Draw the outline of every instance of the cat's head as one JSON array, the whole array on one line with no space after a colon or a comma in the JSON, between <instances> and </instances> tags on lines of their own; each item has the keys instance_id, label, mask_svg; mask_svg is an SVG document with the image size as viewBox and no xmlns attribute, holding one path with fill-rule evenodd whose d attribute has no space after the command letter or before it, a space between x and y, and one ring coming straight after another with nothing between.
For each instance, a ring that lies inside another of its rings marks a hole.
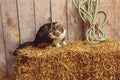
<instances>
[{"instance_id":1,"label":"cat's head","mask_svg":"<svg viewBox=\"0 0 120 80\"><path fill-rule=\"evenodd\" d=\"M53 24L53 25L49 32L49 37L52 38L58 38L63 34L64 30L65 30L63 26L57 22L58 23Z\"/></svg>"}]
</instances>

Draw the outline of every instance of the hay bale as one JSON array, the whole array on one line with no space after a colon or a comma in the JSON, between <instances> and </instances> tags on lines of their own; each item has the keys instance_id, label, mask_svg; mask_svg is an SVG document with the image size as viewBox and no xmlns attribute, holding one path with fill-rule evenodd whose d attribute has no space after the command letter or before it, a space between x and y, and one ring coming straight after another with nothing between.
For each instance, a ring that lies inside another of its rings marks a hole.
<instances>
[{"instance_id":1,"label":"hay bale","mask_svg":"<svg viewBox=\"0 0 120 80\"><path fill-rule=\"evenodd\" d=\"M72 42L68 42L68 45L60 47L60 48L43 49L35 48L31 46L29 46L23 49L19 50L18 49L19 54L17 60L18 60L16 66L16 80L120 80L120 44L117 42L112 41L108 41L102 42L98 44L91 44L86 42L78 41L74 41Z\"/></svg>"},{"instance_id":2,"label":"hay bale","mask_svg":"<svg viewBox=\"0 0 120 80\"><path fill-rule=\"evenodd\" d=\"M9 75L5 76L0 76L0 80L15 80L15 76L13 75Z\"/></svg>"}]
</instances>

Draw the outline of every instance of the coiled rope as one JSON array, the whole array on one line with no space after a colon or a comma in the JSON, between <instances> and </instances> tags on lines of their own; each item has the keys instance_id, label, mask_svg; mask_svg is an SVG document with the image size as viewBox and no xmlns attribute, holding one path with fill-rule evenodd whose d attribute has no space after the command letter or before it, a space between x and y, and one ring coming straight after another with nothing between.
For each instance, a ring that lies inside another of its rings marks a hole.
<instances>
[{"instance_id":1,"label":"coiled rope","mask_svg":"<svg viewBox=\"0 0 120 80\"><path fill-rule=\"evenodd\" d=\"M99 5L99 0L75 0L73 1L75 5L79 12L79 14L84 22L85 22L86 26L86 33L85 31L86 40L91 43L96 43L106 40L106 35L104 30L102 29L107 20L107 14L103 11L98 9ZM103 14L105 16L104 19L104 20L102 24L98 24L98 14Z\"/></svg>"}]
</instances>

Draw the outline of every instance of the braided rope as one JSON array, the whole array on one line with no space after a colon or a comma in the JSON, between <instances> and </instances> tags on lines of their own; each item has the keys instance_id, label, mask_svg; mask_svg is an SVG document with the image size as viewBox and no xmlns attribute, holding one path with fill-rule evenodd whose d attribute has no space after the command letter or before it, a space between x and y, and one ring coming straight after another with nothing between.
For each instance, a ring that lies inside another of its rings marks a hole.
<instances>
[{"instance_id":1,"label":"braided rope","mask_svg":"<svg viewBox=\"0 0 120 80\"><path fill-rule=\"evenodd\" d=\"M102 30L102 29L105 24L107 20L107 14L105 12L98 9L99 7L99 0L75 0L73 1L79 12L79 16L80 15L82 19L85 23L87 26L86 25L86 30L85 37L86 35L86 40L91 43L96 43L106 40L106 35L104 30ZM102 24L98 24L98 19L97 15L99 14L104 14L105 17L104 20Z\"/></svg>"}]
</instances>

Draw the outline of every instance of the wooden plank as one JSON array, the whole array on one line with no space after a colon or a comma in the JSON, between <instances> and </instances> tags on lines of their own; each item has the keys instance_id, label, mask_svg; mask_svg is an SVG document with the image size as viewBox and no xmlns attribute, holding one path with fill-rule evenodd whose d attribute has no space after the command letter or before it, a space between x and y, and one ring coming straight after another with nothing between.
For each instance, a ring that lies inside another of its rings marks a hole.
<instances>
[{"instance_id":1,"label":"wooden plank","mask_svg":"<svg viewBox=\"0 0 120 80\"><path fill-rule=\"evenodd\" d=\"M7 66L9 74L12 74L13 70L12 66L15 62L15 57L14 57L11 55L18 45L19 41L19 37L18 22L17 13L16 4L16 0L1 0L1 10L2 14L3 26L4 35L5 45L6 54L7 60Z\"/></svg>"},{"instance_id":2,"label":"wooden plank","mask_svg":"<svg viewBox=\"0 0 120 80\"><path fill-rule=\"evenodd\" d=\"M0 75L6 75L7 74L7 68L6 68L6 55L5 56L4 37L3 37L3 29L2 29L2 18L1 18L1 9L0 9ZM1 7L0 7L1 8Z\"/></svg>"},{"instance_id":3,"label":"wooden plank","mask_svg":"<svg viewBox=\"0 0 120 80\"><path fill-rule=\"evenodd\" d=\"M100 6L113 6L110 4L114 4L115 1L111 0L107 0L103 1L104 0L99 0L100 2Z\"/></svg>"},{"instance_id":4,"label":"wooden plank","mask_svg":"<svg viewBox=\"0 0 120 80\"><path fill-rule=\"evenodd\" d=\"M44 24L50 22L50 0L34 0L35 2L34 1L35 5L35 10L36 24L36 33L40 27Z\"/></svg>"},{"instance_id":5,"label":"wooden plank","mask_svg":"<svg viewBox=\"0 0 120 80\"><path fill-rule=\"evenodd\" d=\"M78 11L74 5L72 1L74 0L70 0L68 1L67 2L67 8L68 22L68 39L71 40L79 40L77 39L83 40L83 32L84 34L83 29L83 23L78 13ZM61 10L60 9L60 11L61 11Z\"/></svg>"},{"instance_id":6,"label":"wooden plank","mask_svg":"<svg viewBox=\"0 0 120 80\"><path fill-rule=\"evenodd\" d=\"M119 41L120 41L120 0L116 0L116 16L115 14L116 20L116 31L117 33L116 32L117 36L116 40Z\"/></svg>"},{"instance_id":7,"label":"wooden plank","mask_svg":"<svg viewBox=\"0 0 120 80\"><path fill-rule=\"evenodd\" d=\"M120 33L119 22L119 17L118 19L119 15L120 17L118 9L120 8L116 7L118 5L115 5L119 3L117 2L120 2L119 0L115 1L116 0L104 0L106 1L100 0L100 8L106 12L108 17L108 19L107 23L104 27L104 29L107 34L108 39L113 40L119 41L120 40L120 36L119 31ZM101 23L103 20L103 18L101 14L100 21Z\"/></svg>"},{"instance_id":8,"label":"wooden plank","mask_svg":"<svg viewBox=\"0 0 120 80\"><path fill-rule=\"evenodd\" d=\"M18 8L19 23L20 31L21 43L28 42L29 41L33 41L34 40L36 31L35 32L36 27L35 29L35 24L34 9L34 5L33 0L17 0Z\"/></svg>"},{"instance_id":9,"label":"wooden plank","mask_svg":"<svg viewBox=\"0 0 120 80\"><path fill-rule=\"evenodd\" d=\"M51 0L51 8L52 12L51 10L52 14L52 21L54 22L58 22L63 25L64 25L67 30L67 6L66 1L68 0Z\"/></svg>"}]
</instances>

